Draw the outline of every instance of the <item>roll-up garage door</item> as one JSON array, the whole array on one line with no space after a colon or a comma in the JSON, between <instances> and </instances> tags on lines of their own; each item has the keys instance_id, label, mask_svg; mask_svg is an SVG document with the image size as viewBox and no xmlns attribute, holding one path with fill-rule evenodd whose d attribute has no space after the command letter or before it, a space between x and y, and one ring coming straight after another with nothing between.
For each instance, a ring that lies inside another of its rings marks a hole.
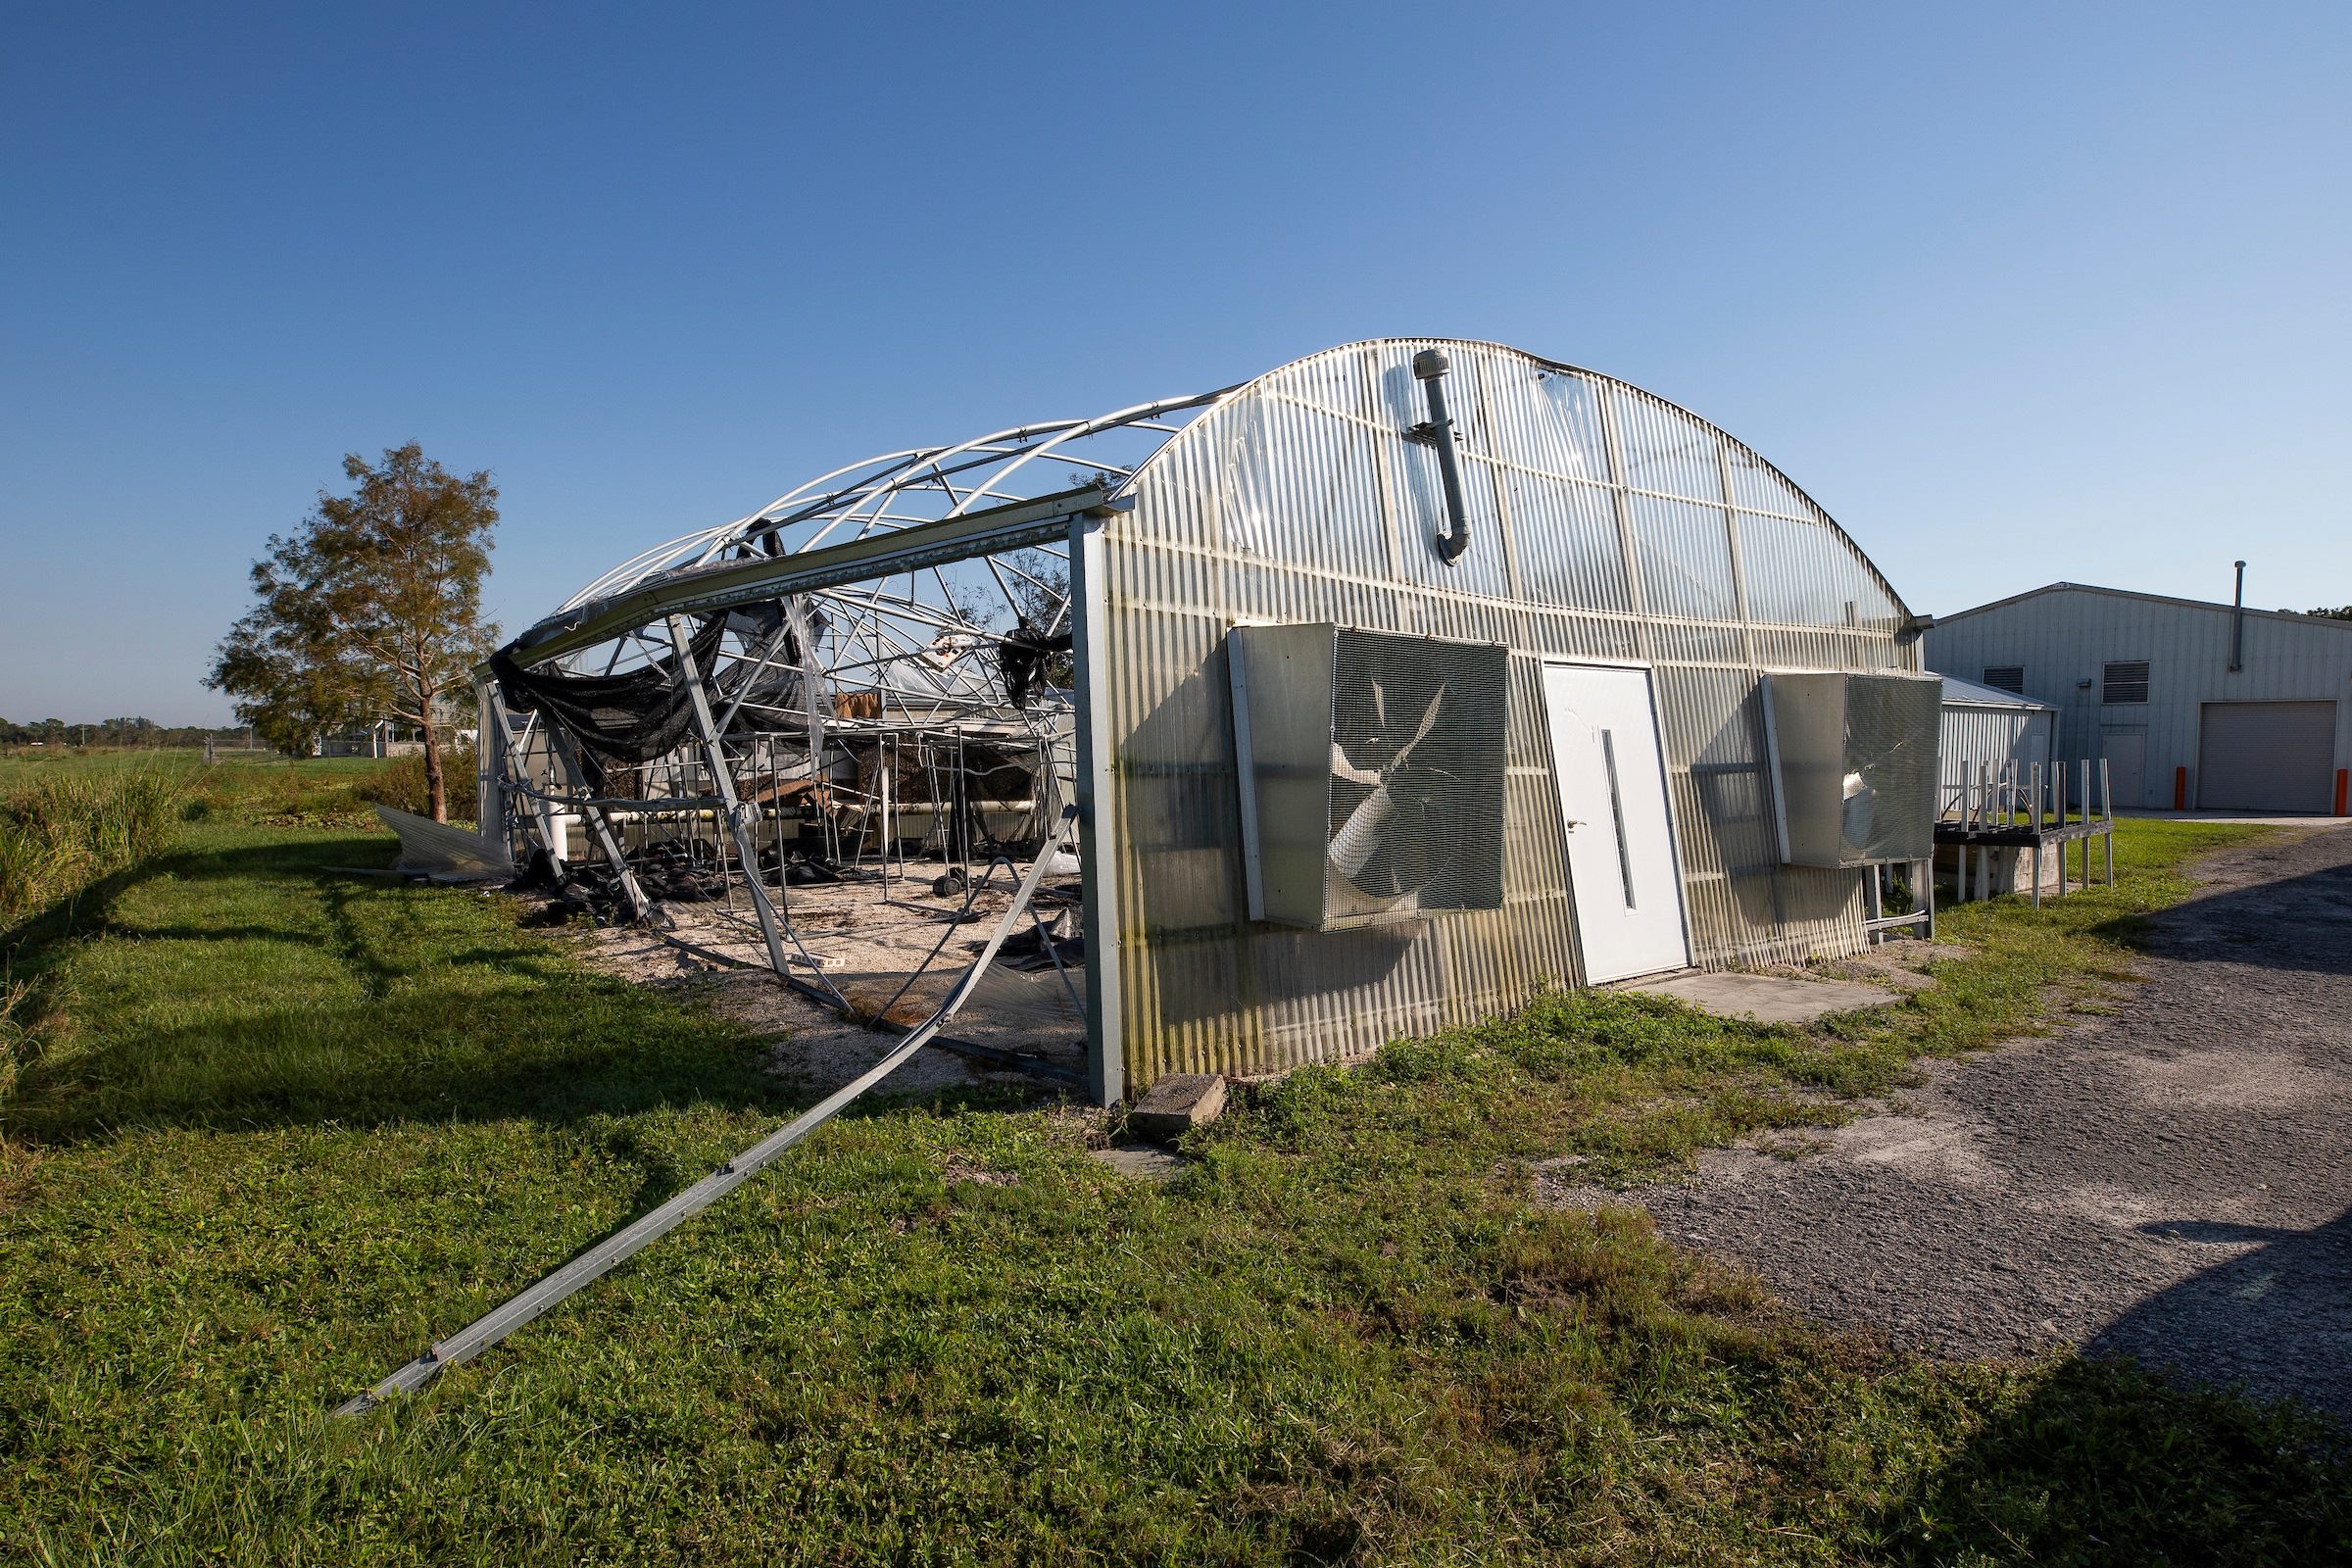
<instances>
[{"instance_id":1,"label":"roll-up garage door","mask_svg":"<svg viewBox=\"0 0 2352 1568\"><path fill-rule=\"evenodd\" d=\"M2336 710L2334 702L2204 703L2201 717L2198 805L2207 809L2324 812L2329 809Z\"/></svg>"}]
</instances>

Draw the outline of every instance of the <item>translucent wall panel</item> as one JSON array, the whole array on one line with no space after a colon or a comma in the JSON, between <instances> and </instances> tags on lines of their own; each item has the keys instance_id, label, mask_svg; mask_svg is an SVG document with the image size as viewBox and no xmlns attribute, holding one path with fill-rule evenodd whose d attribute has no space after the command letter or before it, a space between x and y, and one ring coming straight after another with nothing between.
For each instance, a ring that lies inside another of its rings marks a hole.
<instances>
[{"instance_id":1,"label":"translucent wall panel","mask_svg":"<svg viewBox=\"0 0 2352 1568\"><path fill-rule=\"evenodd\" d=\"M1734 445L1726 452L1732 484L1732 502L1742 509L1805 518L1815 517L1817 512L1787 480L1755 455Z\"/></svg>"},{"instance_id":2,"label":"translucent wall panel","mask_svg":"<svg viewBox=\"0 0 2352 1568\"><path fill-rule=\"evenodd\" d=\"M1224 476L1224 531L1227 547L1242 554L1376 570L1386 569L1388 548L1371 431L1358 424L1331 417L1301 417L1299 406L1277 387L1253 389L1219 421Z\"/></svg>"},{"instance_id":3,"label":"translucent wall panel","mask_svg":"<svg viewBox=\"0 0 2352 1568\"><path fill-rule=\"evenodd\" d=\"M1633 528L1644 605L1653 613L1722 621L1738 620L1726 513L1720 508L1643 496L1631 497Z\"/></svg>"},{"instance_id":4,"label":"translucent wall panel","mask_svg":"<svg viewBox=\"0 0 2352 1568\"><path fill-rule=\"evenodd\" d=\"M1498 372L1487 398L1487 430L1497 460L1540 474L1605 483L1611 478L1598 389L1590 378L1578 373L1515 368L1515 372Z\"/></svg>"},{"instance_id":5,"label":"translucent wall panel","mask_svg":"<svg viewBox=\"0 0 2352 1568\"><path fill-rule=\"evenodd\" d=\"M1505 473L1505 489L1525 592L1539 602L1622 612L1631 608L1625 563L1618 529L1615 493L1604 486L1520 470Z\"/></svg>"},{"instance_id":6,"label":"translucent wall panel","mask_svg":"<svg viewBox=\"0 0 2352 1568\"><path fill-rule=\"evenodd\" d=\"M1703 501L1722 502L1721 442L1716 433L1681 411L1630 388L1616 387L1610 390L1617 416L1618 450L1623 468L1623 482L1634 488Z\"/></svg>"},{"instance_id":7,"label":"translucent wall panel","mask_svg":"<svg viewBox=\"0 0 2352 1568\"><path fill-rule=\"evenodd\" d=\"M1758 621L1810 626L1886 626L1898 618L1892 600L1844 540L1828 524L1742 513L1738 514L1750 617Z\"/></svg>"}]
</instances>

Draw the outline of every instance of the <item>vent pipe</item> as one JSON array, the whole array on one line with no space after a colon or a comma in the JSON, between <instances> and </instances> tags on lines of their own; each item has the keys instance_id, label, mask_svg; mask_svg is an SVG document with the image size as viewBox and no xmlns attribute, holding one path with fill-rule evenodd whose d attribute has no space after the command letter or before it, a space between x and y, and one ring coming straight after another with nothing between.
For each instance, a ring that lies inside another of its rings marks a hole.
<instances>
[{"instance_id":1,"label":"vent pipe","mask_svg":"<svg viewBox=\"0 0 2352 1568\"><path fill-rule=\"evenodd\" d=\"M1426 423L1406 432L1408 438L1434 445L1438 453L1449 531L1439 538L1437 548L1442 559L1451 564L1469 548L1469 533L1452 428L1446 405L1443 382L1450 368L1447 358L1441 350L1429 349L1416 353L1411 366L1413 376L1424 384L1429 416Z\"/></svg>"},{"instance_id":2,"label":"vent pipe","mask_svg":"<svg viewBox=\"0 0 2352 1568\"><path fill-rule=\"evenodd\" d=\"M2242 671L2243 633L2244 629L2243 595L2245 560L2235 562L2235 587L2233 605L2231 654L2228 668L2231 672Z\"/></svg>"}]
</instances>

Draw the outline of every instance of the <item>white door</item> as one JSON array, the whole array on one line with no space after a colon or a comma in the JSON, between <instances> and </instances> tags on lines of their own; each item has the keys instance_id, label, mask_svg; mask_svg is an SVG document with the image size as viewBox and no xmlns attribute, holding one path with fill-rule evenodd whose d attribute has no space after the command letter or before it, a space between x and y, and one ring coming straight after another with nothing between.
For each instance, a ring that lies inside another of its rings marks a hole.
<instances>
[{"instance_id":1,"label":"white door","mask_svg":"<svg viewBox=\"0 0 2352 1568\"><path fill-rule=\"evenodd\" d=\"M1649 675L1642 669L1553 663L1544 670L1545 697L1554 762L1567 837L1570 885L1586 982L1594 983L1686 966L1690 961L1679 876Z\"/></svg>"}]
</instances>

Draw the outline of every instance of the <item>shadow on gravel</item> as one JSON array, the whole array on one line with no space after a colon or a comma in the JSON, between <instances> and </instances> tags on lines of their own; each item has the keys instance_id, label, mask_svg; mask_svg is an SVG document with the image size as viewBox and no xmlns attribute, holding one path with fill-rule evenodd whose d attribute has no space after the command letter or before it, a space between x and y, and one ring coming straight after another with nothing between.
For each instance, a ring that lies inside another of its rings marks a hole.
<instances>
[{"instance_id":1,"label":"shadow on gravel","mask_svg":"<svg viewBox=\"0 0 2352 1568\"><path fill-rule=\"evenodd\" d=\"M2234 1255L2126 1311L2089 1343L2087 1355L2130 1355L2143 1366L2182 1380L2228 1387L2241 1385L2250 1396L2275 1398L2292 1392L2352 1431L2352 1209L2322 1225L2301 1231L2200 1221L2159 1221L2138 1227L2149 1234L2224 1247L2259 1243L2255 1250Z\"/></svg>"},{"instance_id":2,"label":"shadow on gravel","mask_svg":"<svg viewBox=\"0 0 2352 1568\"><path fill-rule=\"evenodd\" d=\"M2101 933L2153 956L2187 961L2223 961L2304 973L2352 974L2352 863L2344 863L2284 879L2205 895L2148 916L2135 915L2110 923Z\"/></svg>"}]
</instances>

